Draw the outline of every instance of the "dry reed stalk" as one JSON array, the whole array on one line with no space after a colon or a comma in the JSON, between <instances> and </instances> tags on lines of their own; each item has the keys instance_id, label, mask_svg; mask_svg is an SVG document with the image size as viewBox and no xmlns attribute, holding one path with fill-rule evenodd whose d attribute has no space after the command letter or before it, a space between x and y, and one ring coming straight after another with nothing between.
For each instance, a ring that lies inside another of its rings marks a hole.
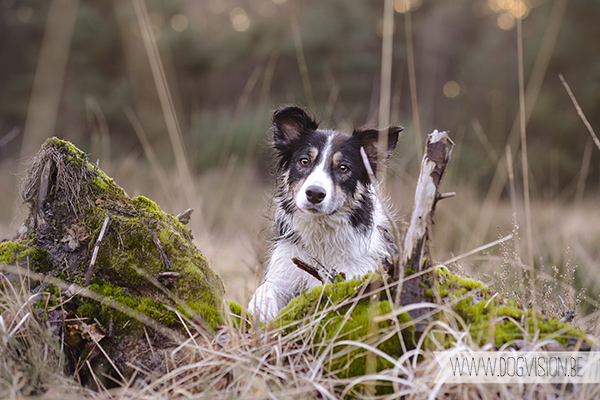
<instances>
[{"instance_id":1,"label":"dry reed stalk","mask_svg":"<svg viewBox=\"0 0 600 400\"><path fill-rule=\"evenodd\" d=\"M584 149L579 175L577 181L576 192L575 196L574 203L580 207L583 203L584 193L585 193L586 179L589 173L590 169L592 149L591 142L590 144L589 139Z\"/></svg>"},{"instance_id":2,"label":"dry reed stalk","mask_svg":"<svg viewBox=\"0 0 600 400\"><path fill-rule=\"evenodd\" d=\"M533 236L532 229L531 206L530 194L528 153L526 127L527 122L526 111L525 86L524 69L523 41L522 22L522 18L517 18L517 35L518 71L519 91L519 122L521 141L521 151L524 201L525 211L525 221L526 228L528 264L531 268L533 276L533 282L535 282L535 275L533 253ZM522 3L523 0L519 0L519 4Z\"/></svg>"},{"instance_id":3,"label":"dry reed stalk","mask_svg":"<svg viewBox=\"0 0 600 400\"><path fill-rule=\"evenodd\" d=\"M161 165L155 152L139 120L134 112L130 107L125 107L124 112L129 120L136 135L150 164L154 174L157 179L163 195L171 205L175 205L175 199L173 195L173 191L171 189L170 182L164 169Z\"/></svg>"},{"instance_id":4,"label":"dry reed stalk","mask_svg":"<svg viewBox=\"0 0 600 400\"><path fill-rule=\"evenodd\" d=\"M600 140L583 112L570 87L564 78L562 74L559 74L559 77L569 96L579 116L586 127L592 138L595 144L600 151Z\"/></svg>"},{"instance_id":5,"label":"dry reed stalk","mask_svg":"<svg viewBox=\"0 0 600 400\"><path fill-rule=\"evenodd\" d=\"M422 137L420 123L419 105L418 102L417 87L415 65L414 47L413 42L411 12L408 6L404 14L407 58L408 68L409 84L411 101L413 120L413 125L415 132L415 142L418 160L422 159Z\"/></svg>"},{"instance_id":6,"label":"dry reed stalk","mask_svg":"<svg viewBox=\"0 0 600 400\"><path fill-rule=\"evenodd\" d=\"M74 284L70 284L58 278L48 275L40 274L23 267L0 264L0 272L9 273L27 279L33 280L43 284L49 284L57 287L66 292L76 294L88 298L97 302L108 306L136 320L162 334L167 337L184 342L182 336L174 330L167 328L155 320L127 306L112 299L101 295L89 289Z\"/></svg>"},{"instance_id":7,"label":"dry reed stalk","mask_svg":"<svg viewBox=\"0 0 600 400\"><path fill-rule=\"evenodd\" d=\"M97 164L109 175L111 175L110 162L110 138L108 122L97 100L92 96L87 96L85 100L86 117L87 117L89 127L92 132L92 153L98 155L98 160Z\"/></svg>"},{"instance_id":8,"label":"dry reed stalk","mask_svg":"<svg viewBox=\"0 0 600 400\"><path fill-rule=\"evenodd\" d=\"M454 263L465 258L483 251L498 245L514 238L514 234L510 234L497 240L484 245L469 251L458 256L453 257L441 263L445 265Z\"/></svg>"},{"instance_id":9,"label":"dry reed stalk","mask_svg":"<svg viewBox=\"0 0 600 400\"><path fill-rule=\"evenodd\" d=\"M133 4L150 66L157 91L172 148L174 155L179 176L182 181L182 190L188 207L194 207L198 201L190 169L188 163L180 128L175 109L168 85L167 79L160 54L157 45L157 40L153 32L147 7L144 0L133 0Z\"/></svg>"},{"instance_id":10,"label":"dry reed stalk","mask_svg":"<svg viewBox=\"0 0 600 400\"><path fill-rule=\"evenodd\" d=\"M393 35L394 31L394 4L393 0L385 0L384 7L382 41L381 75L380 84L380 91L378 119L379 137L377 145L378 146L377 165L380 167L379 174L380 179L385 176L384 161L387 157L388 149L388 139L387 130L390 123L390 115L392 76Z\"/></svg>"},{"instance_id":11,"label":"dry reed stalk","mask_svg":"<svg viewBox=\"0 0 600 400\"><path fill-rule=\"evenodd\" d=\"M54 135L64 78L66 70L70 47L76 21L79 2L78 0L52 0L49 7L44 34L34 77L32 91L26 119L21 151L21 158L30 156L36 152L45 139Z\"/></svg>"},{"instance_id":12,"label":"dry reed stalk","mask_svg":"<svg viewBox=\"0 0 600 400\"><path fill-rule=\"evenodd\" d=\"M557 0L553 4L547 27L544 33L540 47L525 90L525 108L526 121L528 121L535 105L551 58L566 9L567 4L569 0ZM487 193L483 202L471 240L472 243L479 244L484 235L489 229L492 217L497 207L508 177L503 162L499 162ZM519 146L519 140L520 112L514 120L507 142L517 153Z\"/></svg>"},{"instance_id":13,"label":"dry reed stalk","mask_svg":"<svg viewBox=\"0 0 600 400\"><path fill-rule=\"evenodd\" d=\"M317 108L313 93L307 64L304 53L301 35L297 17L292 17L290 22L296 53L297 60L300 71L303 86L309 109L315 110Z\"/></svg>"}]
</instances>

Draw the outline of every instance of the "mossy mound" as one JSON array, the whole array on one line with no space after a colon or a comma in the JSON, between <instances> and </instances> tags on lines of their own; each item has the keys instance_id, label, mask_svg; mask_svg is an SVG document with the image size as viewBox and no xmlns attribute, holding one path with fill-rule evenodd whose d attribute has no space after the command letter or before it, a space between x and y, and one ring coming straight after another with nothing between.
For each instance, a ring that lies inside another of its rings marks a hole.
<instances>
[{"instance_id":1,"label":"mossy mound","mask_svg":"<svg viewBox=\"0 0 600 400\"><path fill-rule=\"evenodd\" d=\"M280 313L274 323L288 334L305 330L308 334L302 336L302 340L310 342L309 350L317 355L327 354L325 362L328 370L341 378L364 375L365 373L379 371L394 367L389 359L375 356L364 347L357 347L354 343L360 343L377 349L397 360L406 350L415 348L414 327L408 313L402 313L396 317L378 322L374 322L374 318L389 314L393 308L393 300L388 297L390 293L382 289L381 275L369 274L361 279L341 280L331 284L316 287L296 298L285 308Z\"/></svg>"},{"instance_id":2,"label":"mossy mound","mask_svg":"<svg viewBox=\"0 0 600 400\"><path fill-rule=\"evenodd\" d=\"M29 208L29 214L25 225L27 230L17 241L0 243L0 262L28 267L32 270L90 290L139 314L141 318L133 318L86 296L77 296L67 304L75 311L77 316L90 324L96 322L107 332L108 340L102 341L116 365L126 370L126 365L151 353L164 360L164 355L156 351L173 345L173 341L155 332L146 339L143 327L144 318L149 318L168 329L181 330L180 316L191 319L209 330L221 323L224 287L222 280L192 242L192 234L177 218L162 211L158 205L143 196L131 198L110 178L88 160L86 155L70 143L56 138L47 140L31 163L21 189L22 198ZM68 298L50 286L46 290L54 294L50 301L58 304ZM147 364L161 364L157 359Z\"/></svg>"},{"instance_id":3,"label":"mossy mound","mask_svg":"<svg viewBox=\"0 0 600 400\"><path fill-rule=\"evenodd\" d=\"M436 286L432 296L432 300L448 305L462 320L467 326L474 343L480 346L490 343L497 349L508 343L518 346L520 342L531 342L535 340L552 339L566 347L572 347L579 342L583 349L589 348L586 333L568 323L561 322L558 316L554 318L549 318L537 312L527 309L516 301L507 299L481 282L473 279L464 278L450 273L446 267L440 265L435 271ZM438 313L437 318L446 317Z\"/></svg>"},{"instance_id":4,"label":"mossy mound","mask_svg":"<svg viewBox=\"0 0 600 400\"><path fill-rule=\"evenodd\" d=\"M316 356L323 357L325 368L339 378L344 378L382 371L394 367L393 362L408 350L414 349L421 338L423 347L440 351L440 344L448 348L456 344L456 333L467 332L473 340L465 342L481 347L490 342L496 350L507 343L518 349L522 345L542 339L554 339L566 349L589 349L588 335L567 323L560 322L558 318L547 318L540 314L526 309L515 301L507 300L479 281L451 274L446 267L436 267L432 274L433 288L426 291L426 301L440 305L434 308L423 303L423 308L431 312L428 321L443 320L450 326L454 326L457 331L441 333L437 330L426 330L426 337L419 338L411 317L400 309L394 309L394 291L392 286L386 289L381 276L375 274L356 279L316 287L302 294L282 310L273 325L287 335L297 335L300 343ZM376 390L384 394L390 387L378 385Z\"/></svg>"}]
</instances>

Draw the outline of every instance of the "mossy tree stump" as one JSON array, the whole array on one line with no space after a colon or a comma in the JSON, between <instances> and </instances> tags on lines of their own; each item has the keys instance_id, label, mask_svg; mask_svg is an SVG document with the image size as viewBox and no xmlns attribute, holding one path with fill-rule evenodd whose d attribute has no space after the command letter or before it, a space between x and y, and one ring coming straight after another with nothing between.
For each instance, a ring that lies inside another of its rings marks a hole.
<instances>
[{"instance_id":1,"label":"mossy tree stump","mask_svg":"<svg viewBox=\"0 0 600 400\"><path fill-rule=\"evenodd\" d=\"M115 182L89 161L84 153L67 141L52 138L47 140L37 155L32 160L21 188L22 198L29 208L25 231L17 241L0 243L0 262L28 268L34 272L60 280L63 290L51 285L43 288L52 294L50 302L65 308L63 319L68 311L86 326L94 324L103 332L101 345L122 374L131 370L130 365L143 365L144 370L160 369L166 359L163 351L180 344L173 340L182 330L181 320L186 319L209 331L221 324L224 286L219 276L192 242L192 233L177 218L162 211L158 205L143 196L131 198ZM85 351L74 349L77 357L87 356ZM166 328L161 333L151 327ZM70 284L72 289L64 291L64 286ZM92 292L92 296L78 295ZM84 360L73 360L75 364Z\"/></svg>"}]
</instances>

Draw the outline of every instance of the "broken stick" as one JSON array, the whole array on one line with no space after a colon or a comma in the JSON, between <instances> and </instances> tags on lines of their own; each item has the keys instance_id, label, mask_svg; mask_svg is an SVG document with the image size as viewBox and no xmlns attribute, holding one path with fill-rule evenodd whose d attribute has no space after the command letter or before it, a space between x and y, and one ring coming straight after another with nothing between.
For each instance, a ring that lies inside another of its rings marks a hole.
<instances>
[{"instance_id":1,"label":"broken stick","mask_svg":"<svg viewBox=\"0 0 600 400\"><path fill-rule=\"evenodd\" d=\"M450 197L454 194L441 195L438 189L451 155L453 143L445 132L434 131L428 137L425 155L422 160L421 169L415 193L413 210L410 223L405 237L399 269L391 272L391 281L399 279L396 303L403 306L418 303L426 302L425 290L431 286L432 279L430 273L421 273L429 270L432 266L430 247L431 232L436 204L441 199ZM426 328L428 317L428 311L425 306L410 310L409 314L413 320L418 321L415 325L416 332L423 332Z\"/></svg>"},{"instance_id":2,"label":"broken stick","mask_svg":"<svg viewBox=\"0 0 600 400\"><path fill-rule=\"evenodd\" d=\"M316 263L317 267L314 266L295 257L291 260L297 267L306 272L324 284L329 284L334 282L338 274L335 270L329 270L322 265L322 264L312 257L309 257Z\"/></svg>"},{"instance_id":3,"label":"broken stick","mask_svg":"<svg viewBox=\"0 0 600 400\"><path fill-rule=\"evenodd\" d=\"M111 217L106 216L102 226L97 240L94 246L90 264L86 273L85 280L85 287L90 286L93 275L94 267L97 257L100 245L102 241L109 222Z\"/></svg>"},{"instance_id":4,"label":"broken stick","mask_svg":"<svg viewBox=\"0 0 600 400\"><path fill-rule=\"evenodd\" d=\"M402 264L404 268L409 266L416 273L428 268L425 264L431 264L429 244L431 226L437 202L441 199L454 196L454 193L440 194L438 188L451 156L452 150L454 144L445 131L441 132L434 130L428 137L426 152L422 161L420 174L415 192L414 205L410 223L404 240Z\"/></svg>"}]
</instances>

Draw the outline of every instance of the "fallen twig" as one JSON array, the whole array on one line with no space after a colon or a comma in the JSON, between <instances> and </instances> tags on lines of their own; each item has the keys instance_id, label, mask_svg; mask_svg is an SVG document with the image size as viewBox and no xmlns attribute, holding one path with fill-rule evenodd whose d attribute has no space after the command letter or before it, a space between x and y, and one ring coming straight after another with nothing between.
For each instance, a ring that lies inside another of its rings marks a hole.
<instances>
[{"instance_id":1,"label":"fallen twig","mask_svg":"<svg viewBox=\"0 0 600 400\"><path fill-rule=\"evenodd\" d=\"M85 280L85 286L90 286L93 275L94 268L100 246L104 236L106 230L110 220L110 216L107 216L104 221L102 226L97 240L94 246L90 264L86 273Z\"/></svg>"},{"instance_id":2,"label":"fallen twig","mask_svg":"<svg viewBox=\"0 0 600 400\"><path fill-rule=\"evenodd\" d=\"M161 257L161 259L164 265L167 270L172 270L172 265L165 252L161 245L160 240L156 234L155 232L152 232L153 241L155 244L158 250Z\"/></svg>"},{"instance_id":3,"label":"fallen twig","mask_svg":"<svg viewBox=\"0 0 600 400\"><path fill-rule=\"evenodd\" d=\"M336 271L330 271L313 258L313 261L317 262L318 267L313 267L315 266L309 264L304 261L295 257L291 260L297 267L306 272L324 284L329 284L334 282L338 274Z\"/></svg>"}]
</instances>

